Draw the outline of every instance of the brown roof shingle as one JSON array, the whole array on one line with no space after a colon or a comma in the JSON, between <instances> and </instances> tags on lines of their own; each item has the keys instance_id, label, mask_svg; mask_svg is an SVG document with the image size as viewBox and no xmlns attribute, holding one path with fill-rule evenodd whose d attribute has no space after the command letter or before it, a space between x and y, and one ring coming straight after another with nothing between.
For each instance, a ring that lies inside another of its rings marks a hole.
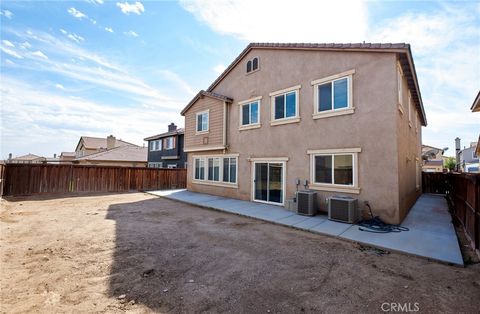
<instances>
[{"instance_id":1,"label":"brown roof shingle","mask_svg":"<svg viewBox=\"0 0 480 314\"><path fill-rule=\"evenodd\" d=\"M187 105L181 112L181 115L184 115L187 110L199 99L205 96L217 99L224 101L228 103L232 103L233 99L223 95L209 91L207 91L201 90Z\"/></svg>"},{"instance_id":2,"label":"brown roof shingle","mask_svg":"<svg viewBox=\"0 0 480 314\"><path fill-rule=\"evenodd\" d=\"M147 158L148 151L147 147L143 147L132 145L123 145L115 148L74 159L75 160L84 160L107 161L111 161L146 162Z\"/></svg>"}]
</instances>

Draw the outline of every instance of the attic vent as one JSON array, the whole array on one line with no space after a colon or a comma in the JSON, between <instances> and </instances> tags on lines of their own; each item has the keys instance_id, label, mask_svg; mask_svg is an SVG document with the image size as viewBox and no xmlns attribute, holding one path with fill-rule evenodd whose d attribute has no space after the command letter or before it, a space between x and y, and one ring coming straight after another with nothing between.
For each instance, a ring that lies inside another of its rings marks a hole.
<instances>
[{"instance_id":1,"label":"attic vent","mask_svg":"<svg viewBox=\"0 0 480 314\"><path fill-rule=\"evenodd\" d=\"M254 57L253 59L247 61L246 68L246 72L249 73L258 70L259 66L259 61L258 57Z\"/></svg>"}]
</instances>

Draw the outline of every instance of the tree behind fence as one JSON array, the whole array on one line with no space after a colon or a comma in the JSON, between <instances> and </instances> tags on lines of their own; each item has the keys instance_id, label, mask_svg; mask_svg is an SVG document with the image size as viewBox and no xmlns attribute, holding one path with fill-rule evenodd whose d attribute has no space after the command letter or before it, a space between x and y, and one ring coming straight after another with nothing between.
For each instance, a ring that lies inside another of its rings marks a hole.
<instances>
[{"instance_id":1,"label":"tree behind fence","mask_svg":"<svg viewBox=\"0 0 480 314\"><path fill-rule=\"evenodd\" d=\"M4 170L2 179L3 187L3 196L15 196L48 193L104 192L118 192L186 188L186 169L167 169L120 167L65 165L7 164L3 166Z\"/></svg>"}]
</instances>

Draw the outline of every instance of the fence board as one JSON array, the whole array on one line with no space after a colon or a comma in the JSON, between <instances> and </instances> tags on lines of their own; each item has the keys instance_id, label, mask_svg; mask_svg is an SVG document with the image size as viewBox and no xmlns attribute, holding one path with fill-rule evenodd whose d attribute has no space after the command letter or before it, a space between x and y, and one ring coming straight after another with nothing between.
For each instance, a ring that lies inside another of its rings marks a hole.
<instances>
[{"instance_id":1,"label":"fence board","mask_svg":"<svg viewBox=\"0 0 480 314\"><path fill-rule=\"evenodd\" d=\"M131 168L127 167L118 167L71 165L20 164L0 165L0 195L13 196L29 195L47 193L103 192L121 192L179 188L186 188L186 169Z\"/></svg>"}]
</instances>

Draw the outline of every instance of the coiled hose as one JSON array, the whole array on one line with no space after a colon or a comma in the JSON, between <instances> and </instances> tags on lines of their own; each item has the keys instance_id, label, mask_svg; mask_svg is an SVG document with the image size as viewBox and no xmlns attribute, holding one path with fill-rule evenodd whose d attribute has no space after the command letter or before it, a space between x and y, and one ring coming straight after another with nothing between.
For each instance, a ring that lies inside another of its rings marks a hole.
<instances>
[{"instance_id":1,"label":"coiled hose","mask_svg":"<svg viewBox=\"0 0 480 314\"><path fill-rule=\"evenodd\" d=\"M373 214L370 206L367 202L366 206L369 208L371 219L365 219L358 222L360 232L361 231L376 233L387 233L396 232L409 231L409 228L398 225L384 223L378 216L373 216Z\"/></svg>"}]
</instances>

